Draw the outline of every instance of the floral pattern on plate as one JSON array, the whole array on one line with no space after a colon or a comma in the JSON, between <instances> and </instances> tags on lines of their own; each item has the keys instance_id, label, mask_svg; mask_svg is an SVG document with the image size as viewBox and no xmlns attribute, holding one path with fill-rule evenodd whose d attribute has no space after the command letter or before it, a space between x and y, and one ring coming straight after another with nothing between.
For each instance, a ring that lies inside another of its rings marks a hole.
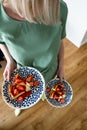
<instances>
[{"instance_id":1,"label":"floral pattern on plate","mask_svg":"<svg viewBox=\"0 0 87 130\"><path fill-rule=\"evenodd\" d=\"M32 67L30 67L24 66L26 67L21 67L18 69L14 70L14 72L13 72L9 83L6 79L5 81L2 88L2 96L5 102L6 103L11 107L16 109L17 108L22 109L26 109L36 104L41 98L44 92L45 88L45 81L41 73L36 69ZM9 95L8 88L10 83L11 84L13 81L13 79L17 73L23 78L26 78L29 74L33 74L35 75L34 79L39 81L39 85L37 87L33 87L31 88L32 94L28 97L27 97L21 102L16 101L18 100L12 100Z\"/></svg>"}]
</instances>

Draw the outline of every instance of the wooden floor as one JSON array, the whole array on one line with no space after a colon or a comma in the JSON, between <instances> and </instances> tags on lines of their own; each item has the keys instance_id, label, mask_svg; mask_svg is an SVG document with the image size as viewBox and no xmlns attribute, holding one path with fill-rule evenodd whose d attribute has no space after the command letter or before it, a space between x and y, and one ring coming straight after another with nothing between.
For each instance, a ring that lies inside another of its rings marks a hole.
<instances>
[{"instance_id":1,"label":"wooden floor","mask_svg":"<svg viewBox=\"0 0 87 130\"><path fill-rule=\"evenodd\" d=\"M71 85L73 89L73 93L74 91L72 102L67 106L63 108L59 109L60 108L55 108L49 105L46 101L44 102L40 101L34 106L30 108L23 111L20 116L16 117L15 118L14 111L14 110L6 105L2 98L1 91L0 92L0 130L87 130L87 44L83 45L82 47L78 49L77 47L72 44L66 39L65 42L65 59L64 57L65 63L65 69L66 79ZM5 62L2 62L3 67L4 68L0 69L0 90L3 78L2 73L4 69L5 65Z\"/></svg>"}]
</instances>

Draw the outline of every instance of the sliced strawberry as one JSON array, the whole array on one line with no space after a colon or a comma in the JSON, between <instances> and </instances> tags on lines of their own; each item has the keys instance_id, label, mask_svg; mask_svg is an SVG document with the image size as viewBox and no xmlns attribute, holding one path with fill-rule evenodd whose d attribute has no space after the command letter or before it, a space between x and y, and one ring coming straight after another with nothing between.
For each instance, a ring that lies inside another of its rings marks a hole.
<instances>
[{"instance_id":1,"label":"sliced strawberry","mask_svg":"<svg viewBox=\"0 0 87 130\"><path fill-rule=\"evenodd\" d=\"M61 91L61 88L57 87L56 90L57 91L59 91L57 92Z\"/></svg>"},{"instance_id":2,"label":"sliced strawberry","mask_svg":"<svg viewBox=\"0 0 87 130\"><path fill-rule=\"evenodd\" d=\"M31 91L27 91L29 92L26 92L17 98L18 103L19 102L21 101L26 97L27 97L31 95Z\"/></svg>"},{"instance_id":3,"label":"sliced strawberry","mask_svg":"<svg viewBox=\"0 0 87 130\"><path fill-rule=\"evenodd\" d=\"M19 96L17 99L18 102L20 102L24 99L23 96Z\"/></svg>"},{"instance_id":4,"label":"sliced strawberry","mask_svg":"<svg viewBox=\"0 0 87 130\"><path fill-rule=\"evenodd\" d=\"M50 89L52 88L48 87L46 88L47 92L50 92L52 90Z\"/></svg>"},{"instance_id":5,"label":"sliced strawberry","mask_svg":"<svg viewBox=\"0 0 87 130\"><path fill-rule=\"evenodd\" d=\"M26 87L22 85L17 85L17 89L20 91L25 91L26 89Z\"/></svg>"},{"instance_id":6,"label":"sliced strawberry","mask_svg":"<svg viewBox=\"0 0 87 130\"><path fill-rule=\"evenodd\" d=\"M15 96L19 94L18 88L17 90L16 87L13 91L13 95Z\"/></svg>"},{"instance_id":7,"label":"sliced strawberry","mask_svg":"<svg viewBox=\"0 0 87 130\"><path fill-rule=\"evenodd\" d=\"M16 84L23 83L21 84L26 84L25 80L18 74L16 74L13 80L14 83Z\"/></svg>"},{"instance_id":8,"label":"sliced strawberry","mask_svg":"<svg viewBox=\"0 0 87 130\"><path fill-rule=\"evenodd\" d=\"M56 93L55 93L53 98L55 99L59 99L59 95Z\"/></svg>"},{"instance_id":9,"label":"sliced strawberry","mask_svg":"<svg viewBox=\"0 0 87 130\"><path fill-rule=\"evenodd\" d=\"M38 86L39 85L39 81L37 80L36 79L33 83L33 86Z\"/></svg>"},{"instance_id":10,"label":"sliced strawberry","mask_svg":"<svg viewBox=\"0 0 87 130\"><path fill-rule=\"evenodd\" d=\"M30 74L26 79L27 82L31 82L34 77L34 74Z\"/></svg>"},{"instance_id":11,"label":"sliced strawberry","mask_svg":"<svg viewBox=\"0 0 87 130\"><path fill-rule=\"evenodd\" d=\"M16 89L16 85L13 85L11 89L11 92L14 96L14 90Z\"/></svg>"},{"instance_id":12,"label":"sliced strawberry","mask_svg":"<svg viewBox=\"0 0 87 130\"><path fill-rule=\"evenodd\" d=\"M23 79L19 78L18 78L14 80L15 85L16 84L23 83Z\"/></svg>"},{"instance_id":13,"label":"sliced strawberry","mask_svg":"<svg viewBox=\"0 0 87 130\"><path fill-rule=\"evenodd\" d=\"M23 81L19 83L19 85L26 86L26 81Z\"/></svg>"},{"instance_id":14,"label":"sliced strawberry","mask_svg":"<svg viewBox=\"0 0 87 130\"><path fill-rule=\"evenodd\" d=\"M65 86L63 89L65 92L67 90Z\"/></svg>"},{"instance_id":15,"label":"sliced strawberry","mask_svg":"<svg viewBox=\"0 0 87 130\"><path fill-rule=\"evenodd\" d=\"M60 101L61 103L65 103L65 99L63 97Z\"/></svg>"},{"instance_id":16,"label":"sliced strawberry","mask_svg":"<svg viewBox=\"0 0 87 130\"><path fill-rule=\"evenodd\" d=\"M27 97L31 95L31 91L26 92L24 93L25 95L25 97Z\"/></svg>"},{"instance_id":17,"label":"sliced strawberry","mask_svg":"<svg viewBox=\"0 0 87 130\"><path fill-rule=\"evenodd\" d=\"M62 85L60 84L58 84L58 88L60 88L61 90Z\"/></svg>"}]
</instances>

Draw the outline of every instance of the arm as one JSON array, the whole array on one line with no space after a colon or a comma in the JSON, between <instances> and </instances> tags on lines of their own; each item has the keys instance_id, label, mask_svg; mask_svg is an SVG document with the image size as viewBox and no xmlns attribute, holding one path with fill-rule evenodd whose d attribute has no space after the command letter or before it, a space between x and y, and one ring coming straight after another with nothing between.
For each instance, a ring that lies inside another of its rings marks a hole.
<instances>
[{"instance_id":1,"label":"arm","mask_svg":"<svg viewBox=\"0 0 87 130\"><path fill-rule=\"evenodd\" d=\"M58 56L58 62L59 64L57 73L57 77L59 77L61 81L61 82L65 79L64 72L64 40L61 40L61 45L60 50Z\"/></svg>"},{"instance_id":2,"label":"arm","mask_svg":"<svg viewBox=\"0 0 87 130\"><path fill-rule=\"evenodd\" d=\"M66 36L66 24L68 12L68 9L66 4L63 0L63 3L60 9L62 10L60 10L61 14L60 12L60 17L62 24L62 30L61 37L62 41L61 39L61 44L60 51L58 55L58 60L59 64L57 73L57 77L59 77L61 81L61 82L65 79L64 72L64 39Z\"/></svg>"},{"instance_id":3,"label":"arm","mask_svg":"<svg viewBox=\"0 0 87 130\"><path fill-rule=\"evenodd\" d=\"M5 80L6 78L9 82L11 74L13 71L17 66L16 62L14 60L10 54L6 46L7 45L1 44L0 43L0 48L2 51L6 59L7 63L3 74Z\"/></svg>"},{"instance_id":4,"label":"arm","mask_svg":"<svg viewBox=\"0 0 87 130\"><path fill-rule=\"evenodd\" d=\"M9 62L13 59L12 58L6 46L2 44L0 44L0 48L2 51L5 57L7 62Z\"/></svg>"}]
</instances>

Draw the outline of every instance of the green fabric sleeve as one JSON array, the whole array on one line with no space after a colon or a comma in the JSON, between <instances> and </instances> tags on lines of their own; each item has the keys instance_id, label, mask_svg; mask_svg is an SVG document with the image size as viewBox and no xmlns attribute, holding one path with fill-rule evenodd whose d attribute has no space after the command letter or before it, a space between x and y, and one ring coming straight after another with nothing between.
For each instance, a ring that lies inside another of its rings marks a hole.
<instances>
[{"instance_id":1,"label":"green fabric sleeve","mask_svg":"<svg viewBox=\"0 0 87 130\"><path fill-rule=\"evenodd\" d=\"M67 18L68 10L67 6L65 2L62 2L64 3L60 6L62 6L60 12L61 10L61 16L62 26L62 30L61 39L63 39L66 35L66 24ZM65 7L65 8L64 9L64 7Z\"/></svg>"}]
</instances>

